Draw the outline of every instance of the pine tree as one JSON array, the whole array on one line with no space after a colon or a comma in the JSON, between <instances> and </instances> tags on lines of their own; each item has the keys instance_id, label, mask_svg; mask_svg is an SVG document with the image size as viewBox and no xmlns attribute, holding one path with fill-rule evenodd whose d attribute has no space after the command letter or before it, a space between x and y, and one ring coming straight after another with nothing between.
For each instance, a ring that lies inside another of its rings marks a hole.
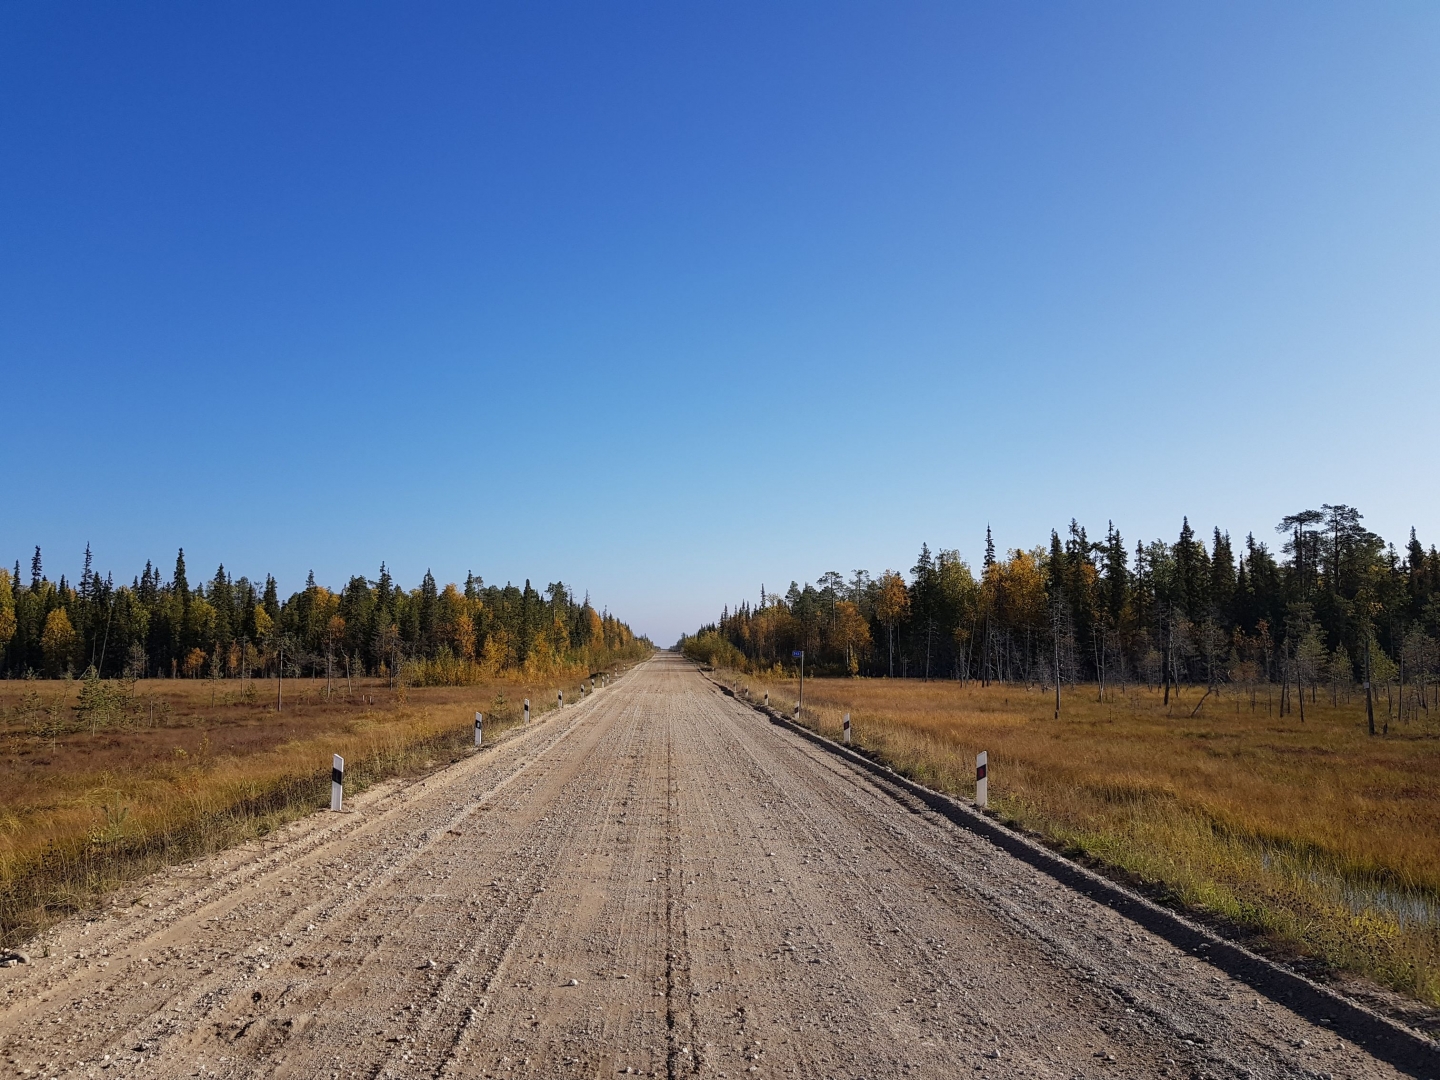
<instances>
[{"instance_id":1,"label":"pine tree","mask_svg":"<svg viewBox=\"0 0 1440 1080\"><path fill-rule=\"evenodd\" d=\"M1291 536L1282 549L1293 556L1291 572L1298 598L1303 600L1309 595L1310 581L1317 569L1314 546L1307 531L1307 527L1320 523L1324 516L1320 511L1307 509L1283 518L1276 528L1277 532Z\"/></svg>"}]
</instances>

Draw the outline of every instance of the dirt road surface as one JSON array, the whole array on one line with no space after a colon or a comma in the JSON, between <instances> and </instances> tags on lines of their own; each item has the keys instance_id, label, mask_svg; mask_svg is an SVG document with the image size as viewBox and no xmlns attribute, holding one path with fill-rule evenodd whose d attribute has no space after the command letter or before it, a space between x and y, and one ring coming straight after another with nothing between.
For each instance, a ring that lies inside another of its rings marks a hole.
<instances>
[{"instance_id":1,"label":"dirt road surface","mask_svg":"<svg viewBox=\"0 0 1440 1080\"><path fill-rule=\"evenodd\" d=\"M877 788L876 781L719 693L688 664L667 654L638 667L608 689L426 779L367 792L344 815L316 814L273 839L158 875L93 921L75 918L35 945L33 963L0 971L0 1075L168 1077L612 1077L618 1075L745 1077L1374 1077L1398 1075L1369 1056L930 812Z\"/></svg>"}]
</instances>

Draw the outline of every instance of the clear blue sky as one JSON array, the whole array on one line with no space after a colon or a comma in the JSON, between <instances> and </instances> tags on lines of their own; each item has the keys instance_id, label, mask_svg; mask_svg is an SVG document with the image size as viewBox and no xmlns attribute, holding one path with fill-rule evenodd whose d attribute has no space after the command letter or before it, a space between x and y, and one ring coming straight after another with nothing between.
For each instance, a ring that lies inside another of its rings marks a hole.
<instances>
[{"instance_id":1,"label":"clear blue sky","mask_svg":"<svg viewBox=\"0 0 1440 1080\"><path fill-rule=\"evenodd\" d=\"M387 559L399 578L565 579L664 643L735 600L831 569L909 567L922 540L978 558L987 521L1001 547L1035 545L1074 516L1098 533L1113 518L1128 540L1177 534L1181 520L1270 537L1280 515L1327 501L1356 504L1386 537L1440 542L1436 422L1440 366L1440 5L1415 4L247 4L5 4L0 14L0 356L5 395L0 553L6 564L42 544L51 576L76 573L87 540L101 567L129 579L149 556L168 569L183 544L194 581L218 563L298 589L308 569L332 586Z\"/></svg>"}]
</instances>

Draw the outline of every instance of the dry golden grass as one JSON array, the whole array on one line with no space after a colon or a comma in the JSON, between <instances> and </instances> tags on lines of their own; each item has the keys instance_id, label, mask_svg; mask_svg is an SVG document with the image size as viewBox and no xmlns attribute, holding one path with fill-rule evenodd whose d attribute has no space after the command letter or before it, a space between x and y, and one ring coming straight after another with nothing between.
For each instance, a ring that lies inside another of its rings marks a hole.
<instances>
[{"instance_id":1,"label":"dry golden grass","mask_svg":"<svg viewBox=\"0 0 1440 1080\"><path fill-rule=\"evenodd\" d=\"M578 679L524 680L517 677L464 687L391 689L383 680L356 680L349 695L344 680L327 696L323 680L286 680L283 712L274 711L274 681L150 680L135 684L125 707L92 724L73 712L81 685L62 681L15 681L0 685L0 944L24 940L53 919L95 903L106 891L163 863L187 859L269 831L278 824L328 804L332 753L345 756L347 794L383 778L423 771L473 750L473 712L485 712L487 741L521 722L523 698L530 698L535 715L555 707L557 689L564 689L567 701L577 700Z\"/></svg>"},{"instance_id":2,"label":"dry golden grass","mask_svg":"<svg viewBox=\"0 0 1440 1080\"><path fill-rule=\"evenodd\" d=\"M1360 973L1432 1003L1440 1003L1440 718L1391 727L1387 737L1369 737L1362 699L1307 702L1306 721L1272 714L1262 690L1255 709L1241 692L1212 695L1191 719L1202 691L1189 689L1167 711L1158 692L1132 687L1099 703L1094 685L1062 692L1062 720L1053 720L1053 691L903 680L806 679L804 722L837 739L847 710L857 745L922 783L972 799L975 753L988 750L990 804L1004 819L1045 837L1065 851L1121 872L1195 911L1207 913L1256 936L1276 952L1312 957L1336 969ZM729 683L771 693L771 702L789 711L795 702L795 682L726 673Z\"/></svg>"}]
</instances>

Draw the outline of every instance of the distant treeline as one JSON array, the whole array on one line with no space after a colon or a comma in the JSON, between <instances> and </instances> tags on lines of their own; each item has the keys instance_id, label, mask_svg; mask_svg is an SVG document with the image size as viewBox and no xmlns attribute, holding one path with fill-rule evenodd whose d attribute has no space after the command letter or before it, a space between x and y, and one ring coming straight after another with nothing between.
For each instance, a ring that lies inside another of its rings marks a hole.
<instances>
[{"instance_id":1,"label":"distant treeline","mask_svg":"<svg viewBox=\"0 0 1440 1080\"><path fill-rule=\"evenodd\" d=\"M649 651L649 642L635 636L624 622L578 598L562 583L551 583L542 595L529 585L486 586L478 576L440 588L428 570L420 585L408 591L396 585L383 563L376 580L354 575L338 593L315 583L312 572L305 588L281 602L273 576L260 585L219 568L209 582L190 586L182 549L169 582L150 564L127 586L94 572L88 544L79 584L50 581L44 573L38 546L32 558L28 585L22 582L18 560L12 573L0 569L0 673L9 678L92 673L103 677L228 677L274 673L283 662L285 673L388 674L404 668L419 682L460 682L514 668L539 673L636 657Z\"/></svg>"},{"instance_id":2,"label":"distant treeline","mask_svg":"<svg viewBox=\"0 0 1440 1080\"><path fill-rule=\"evenodd\" d=\"M894 571L822 574L816 584L792 584L784 596L762 590L758 604L743 603L681 642L692 658L751 668L793 664L792 651L804 649L809 666L838 673L1031 682L1140 680L1156 685L1271 682L1339 693L1363 681L1411 688L1410 707L1429 711L1440 631L1440 553L1411 536L1401 552L1361 525L1362 515L1350 506L1329 505L1287 516L1279 524L1281 559L1251 534L1237 553L1229 535L1216 528L1207 542L1185 522L1175 543L1158 540L1129 549L1113 523L1097 543L1073 520L1064 536L1052 531L1049 544L997 558L989 531L978 577L956 551L923 548L907 579Z\"/></svg>"}]
</instances>

